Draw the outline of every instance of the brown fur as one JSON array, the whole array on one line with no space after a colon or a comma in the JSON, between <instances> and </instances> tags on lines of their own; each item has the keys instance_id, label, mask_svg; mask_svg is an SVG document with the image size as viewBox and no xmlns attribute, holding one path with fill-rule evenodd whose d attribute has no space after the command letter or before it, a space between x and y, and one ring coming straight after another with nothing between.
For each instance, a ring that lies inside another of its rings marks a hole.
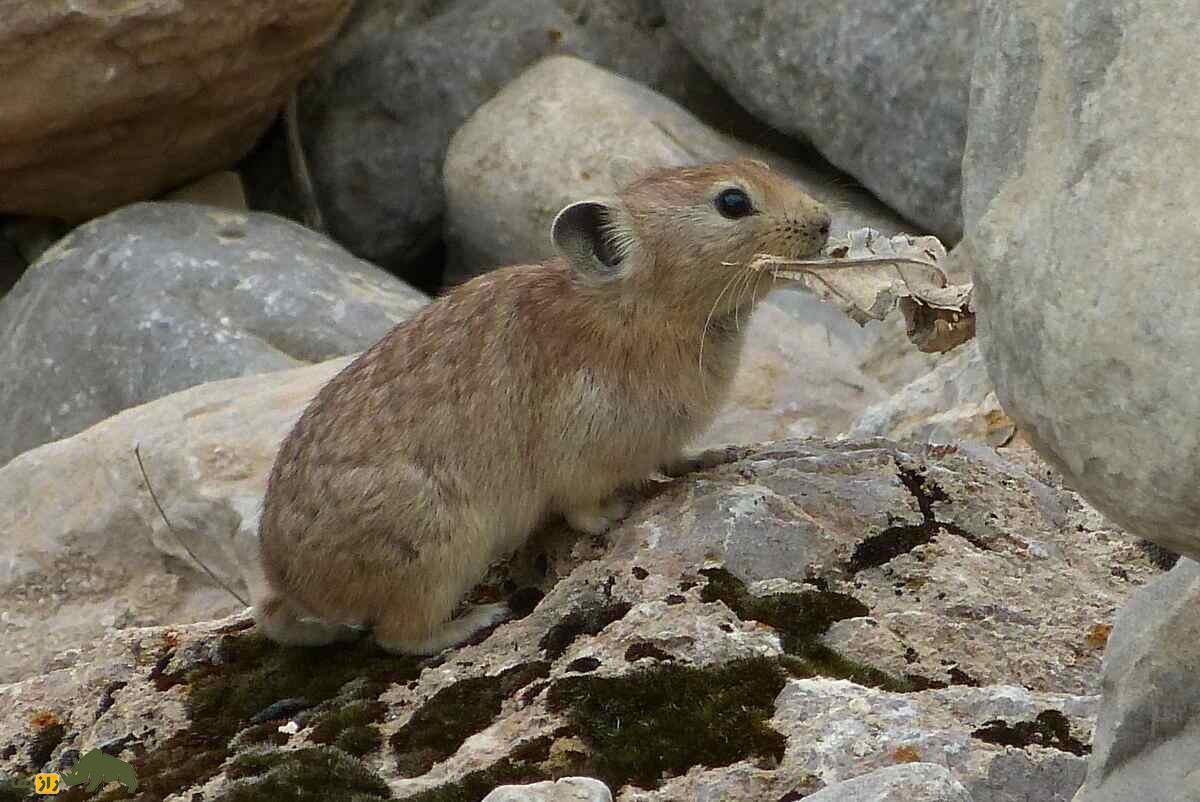
<instances>
[{"instance_id":1,"label":"brown fur","mask_svg":"<svg viewBox=\"0 0 1200 802\"><path fill-rule=\"evenodd\" d=\"M738 162L653 172L634 182L607 206L602 236L623 259L610 271L574 253L547 263L503 268L457 287L387 334L319 391L282 445L269 481L259 534L269 593L256 612L266 634L285 643L319 643L350 635L342 625L374 627L376 641L393 651L427 653L452 645L499 618L499 610L481 610L449 622L456 605L492 562L514 550L546 517L562 513L576 526L599 532L624 511L608 502L617 490L681 459L684 446L712 422L736 370L742 345L740 325L766 290L743 267L757 252L796 257L814 254L826 240L829 216L818 203L756 162ZM712 198L734 184L747 191L762 213L732 221L717 214Z\"/></svg>"}]
</instances>

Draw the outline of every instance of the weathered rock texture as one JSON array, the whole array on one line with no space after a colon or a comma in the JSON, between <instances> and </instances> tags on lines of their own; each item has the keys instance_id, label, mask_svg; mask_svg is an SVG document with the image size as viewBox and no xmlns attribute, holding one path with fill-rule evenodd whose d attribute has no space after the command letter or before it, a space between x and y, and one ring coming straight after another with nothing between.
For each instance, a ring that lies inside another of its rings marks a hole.
<instances>
[{"instance_id":1,"label":"weathered rock texture","mask_svg":"<svg viewBox=\"0 0 1200 802\"><path fill-rule=\"evenodd\" d=\"M1114 627L1104 661L1103 701L1096 730L1095 752L1088 769L1087 781L1074 802L1123 802L1134 798L1146 802L1197 802L1200 798L1200 767L1195 759L1200 750L1200 619L1196 614L1200 601L1200 564L1183 559L1171 573L1138 592L1122 611Z\"/></svg>"},{"instance_id":2,"label":"weathered rock texture","mask_svg":"<svg viewBox=\"0 0 1200 802\"><path fill-rule=\"evenodd\" d=\"M0 95L0 212L34 214L77 220L96 215L230 165L248 151L336 31L352 0L271 0L247 4L236 0L139 0L117 3L94 0L5 0L0 5L0 71L9 90Z\"/></svg>"},{"instance_id":3,"label":"weathered rock texture","mask_svg":"<svg viewBox=\"0 0 1200 802\"><path fill-rule=\"evenodd\" d=\"M242 593L257 580L256 529L265 481L278 445L312 395L348 360L343 359L290 371L205 384L129 410L75 436L24 453L0 469L0 638L6 646L0 654L0 677L9 679L42 665L48 657L95 637L106 628L185 622L226 613L240 606L206 579L160 520L140 475L132 449L138 444L153 486L179 534L209 567Z\"/></svg>"},{"instance_id":4,"label":"weathered rock texture","mask_svg":"<svg viewBox=\"0 0 1200 802\"><path fill-rule=\"evenodd\" d=\"M725 138L672 101L640 85L578 59L555 56L538 63L482 107L456 132L446 159L445 180L448 203L446 237L452 276L460 279L500 265L536 261L555 255L548 232L554 215L569 202L612 192L639 169L745 156L762 158L834 209L834 233L869 225L892 234L903 224L876 201L839 183L836 178ZM735 384L734 398L708 435L709 442L742 442L842 432L868 405L884 401L891 389L859 368L863 355L879 340L900 343L892 379L898 387L930 364L907 344L900 319L866 330L805 293L778 292L752 317L742 372Z\"/></svg>"},{"instance_id":5,"label":"weathered rock texture","mask_svg":"<svg viewBox=\"0 0 1200 802\"><path fill-rule=\"evenodd\" d=\"M909 763L881 769L825 789L805 798L809 802L973 802L965 788L942 766L926 763Z\"/></svg>"},{"instance_id":6,"label":"weathered rock texture","mask_svg":"<svg viewBox=\"0 0 1200 802\"><path fill-rule=\"evenodd\" d=\"M917 378L886 400L867 409L849 431L849 437L880 436L896 440L914 439L929 443L942 444L970 441L1000 446L1009 442L1015 434L1015 424L999 405L976 341L973 340L944 356L930 372Z\"/></svg>"},{"instance_id":7,"label":"weathered rock texture","mask_svg":"<svg viewBox=\"0 0 1200 802\"><path fill-rule=\"evenodd\" d=\"M918 761L942 765L980 802L1067 801L1082 779L1095 707L1095 683L1106 624L1139 580L1155 572L1124 538L1103 530L1071 494L988 452L908 451L878 440L832 444L786 441L740 450L731 464L638 491L632 515L603 541L550 526L474 590L476 601L512 595L517 616L479 643L424 662L381 654L368 642L311 650L280 649L262 640L244 617L169 630L78 628L56 637L61 653L41 667L8 665L5 674L28 678L0 688L0 770L12 776L64 765L102 742L132 763L153 793L232 800L255 784L279 792L307 772L318 791L355 787L369 798L479 799L496 786L583 775L602 779L625 802L687 799L760 800L809 793L878 768ZM0 560L25 572L2 590L6 600L58 576L64 595L102 565L116 575L124 561L87 550L120 537L124 554L170 548L130 461L111 447L138 432L160 493L198 551L227 575L253 574L249 559L222 562L244 538L272 445L312 389L339 365L335 363L202 386L130 411L71 439L28 452L0 472L0 544L37 532L37 543L13 546ZM57 599L49 591L17 606L30 632L41 638ZM6 645L32 641L10 623L3 634ZM230 396L254 399L236 414ZM55 496L38 496L52 475Z\"/></svg>"},{"instance_id":8,"label":"weathered rock texture","mask_svg":"<svg viewBox=\"0 0 1200 802\"><path fill-rule=\"evenodd\" d=\"M1096 506L1130 531L1194 558L1200 557L1200 425L1200 315L1200 253L1188 245L1200 228L1195 212L1200 200L1194 155L1200 148L1200 93L1172 90L1172 103L1161 102L1162 92L1200 81L1200 62L1191 57L1200 25L1191 3L1173 0L1148 8L1132 0L1103 4L1017 1L981 3L979 49L974 72L969 141L964 162L967 247L975 265L980 342L1000 402L1036 446Z\"/></svg>"},{"instance_id":9,"label":"weathered rock texture","mask_svg":"<svg viewBox=\"0 0 1200 802\"><path fill-rule=\"evenodd\" d=\"M897 211L948 240L957 240L962 230L959 195L975 22L971 0L936 1L824 0L751 0L733 3L716 0L662 0L671 27L698 60L748 109L777 129L811 141L831 162L850 173Z\"/></svg>"},{"instance_id":10,"label":"weathered rock texture","mask_svg":"<svg viewBox=\"0 0 1200 802\"><path fill-rule=\"evenodd\" d=\"M28 448L75 433L122 410L205 381L285 369L363 350L426 303L425 296L371 264L358 260L326 238L272 215L237 213L186 204L156 203L130 206L78 228L27 270L19 283L0 302L0 406L6 413L0 432L0 464Z\"/></svg>"},{"instance_id":11,"label":"weathered rock texture","mask_svg":"<svg viewBox=\"0 0 1200 802\"><path fill-rule=\"evenodd\" d=\"M700 107L737 108L676 40L654 0L453 0L436 3L397 3L390 0L362 0L312 79L306 82L302 103L304 135L323 210L333 235L357 254L394 269L404 268L436 241L444 203L440 173L451 134L471 113L529 65L548 53L572 53Z\"/></svg>"}]
</instances>

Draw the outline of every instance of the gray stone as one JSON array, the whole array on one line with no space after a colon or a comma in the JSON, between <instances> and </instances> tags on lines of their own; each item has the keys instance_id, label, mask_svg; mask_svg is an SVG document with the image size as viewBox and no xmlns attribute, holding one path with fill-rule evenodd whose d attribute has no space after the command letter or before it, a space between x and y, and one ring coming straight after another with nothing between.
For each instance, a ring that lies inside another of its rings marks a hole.
<instances>
[{"instance_id":1,"label":"gray stone","mask_svg":"<svg viewBox=\"0 0 1200 802\"><path fill-rule=\"evenodd\" d=\"M948 240L957 240L962 230L960 209L961 161L966 131L974 19L971 0L900 2L826 0L798 3L791 0L755 0L733 3L716 0L663 0L670 26L697 58L742 104L774 128L811 141L831 162L851 174L903 215Z\"/></svg>"},{"instance_id":2,"label":"gray stone","mask_svg":"<svg viewBox=\"0 0 1200 802\"><path fill-rule=\"evenodd\" d=\"M1015 435L1015 425L999 404L975 339L944 356L934 369L902 388L890 398L867 409L848 432L849 437L880 436L896 440L914 439L929 443L950 444L961 441L983 442L995 446L1005 445Z\"/></svg>"},{"instance_id":3,"label":"gray stone","mask_svg":"<svg viewBox=\"0 0 1200 802\"><path fill-rule=\"evenodd\" d=\"M1200 94L1183 89L1200 81L1200 64L1192 56L1200 25L1191 2L1169 0L1149 8L1133 0L1102 3L982 2L968 144L964 160L967 237L963 245L974 262L980 343L999 401L1040 453L1097 507L1129 531L1193 558L1200 557L1200 425L1200 394L1195 391L1200 368L1200 256L1189 246L1199 227L1194 211L1200 204L1193 131L1200 116Z\"/></svg>"},{"instance_id":4,"label":"gray stone","mask_svg":"<svg viewBox=\"0 0 1200 802\"><path fill-rule=\"evenodd\" d=\"M28 448L73 434L124 409L206 381L290 368L362 350L426 303L424 296L376 267L356 259L324 237L272 215L238 213L185 204L134 204L79 228L43 255L0 302L0 408L7 410L0 432L0 465Z\"/></svg>"},{"instance_id":5,"label":"gray stone","mask_svg":"<svg viewBox=\"0 0 1200 802\"><path fill-rule=\"evenodd\" d=\"M1086 741L1098 704L1098 697L1035 694L1014 686L959 687L908 694L891 694L841 681L814 679L791 681L778 698L774 725L793 734L791 765L818 771L827 782L835 783L906 761L937 764L947 769L966 790L966 797L948 797L976 802L1069 802L1084 778ZM1076 742L1004 746L987 734L1044 717L1048 712L1065 722ZM996 788L995 777L1004 776L1007 784ZM831 802L843 797L831 794Z\"/></svg>"},{"instance_id":6,"label":"gray stone","mask_svg":"<svg viewBox=\"0 0 1200 802\"><path fill-rule=\"evenodd\" d=\"M569 777L558 780L519 786L504 786L494 789L484 798L482 802L612 802L612 795L607 786L597 780L584 777Z\"/></svg>"},{"instance_id":7,"label":"gray stone","mask_svg":"<svg viewBox=\"0 0 1200 802\"><path fill-rule=\"evenodd\" d=\"M444 204L441 180L442 165L451 134L471 113L529 65L548 53L573 53L701 107L737 108L671 34L655 0L452 0L435 4L366 0L360 3L321 65L306 84L301 105L305 144L326 222L333 236L359 255L396 270L410 265L436 241Z\"/></svg>"},{"instance_id":8,"label":"gray stone","mask_svg":"<svg viewBox=\"0 0 1200 802\"><path fill-rule=\"evenodd\" d=\"M530 68L472 116L452 139L445 166L447 209L446 239L451 279L460 280L498 265L538 261L555 255L548 233L553 216L566 204L582 198L614 192L629 175L642 168L749 156L763 159L835 210L834 233L867 225L893 233L903 224L873 199L825 172L731 140L713 130L674 102L634 82L572 57L551 57ZM765 303L750 321L751 334L732 400L708 434L709 443L760 441L790 436L831 435L846 429L869 404L883 401L891 390L858 367L863 357L879 340L908 346L889 350L913 353L898 319L866 330L804 292L780 291ZM889 377L898 386L925 369L928 360L915 359Z\"/></svg>"},{"instance_id":9,"label":"gray stone","mask_svg":"<svg viewBox=\"0 0 1200 802\"><path fill-rule=\"evenodd\" d=\"M804 798L809 802L975 802L962 784L954 779L950 771L937 764L915 762L879 769L868 774L831 786Z\"/></svg>"},{"instance_id":10,"label":"gray stone","mask_svg":"<svg viewBox=\"0 0 1200 802\"><path fill-rule=\"evenodd\" d=\"M1123 802L1132 798L1149 802L1195 802L1200 799L1200 768L1195 757L1200 753L1200 618L1196 614L1200 600L1200 564L1185 558L1166 576L1140 591L1120 615L1112 631L1104 661L1103 702L1095 733L1095 750L1084 787L1080 790L1075 802Z\"/></svg>"},{"instance_id":11,"label":"gray stone","mask_svg":"<svg viewBox=\"0 0 1200 802\"><path fill-rule=\"evenodd\" d=\"M179 598L160 589L171 578L190 593L207 586L159 522L127 448L139 437L152 479L183 535L217 571L239 584L254 585L253 523L275 444L308 399L346 360L286 372L208 383L127 411L75 437L27 452L0 469L0 637L5 645L0 694L0 773L19 778L104 742L122 742L122 760L147 751L142 782L160 781L164 795L218 797L257 782L221 771L251 750L281 755L318 745L317 721L354 700L379 703L371 727L388 743L408 724L446 715L445 701L507 686L493 678L525 672L529 681L512 687L430 762L388 746L354 763L401 799L478 781L480 773L520 761L531 770L585 772L594 741L550 700L558 683L643 676L653 671L708 670L746 659L773 666L791 646L776 628L755 618L743 596L713 595L711 568L755 597L814 592L837 609L825 642L850 659L885 670L899 686L974 680L982 686L885 691L834 678L785 679L756 701L766 725L786 739L777 760L748 756L720 766L702 749L642 785L612 783L615 798L631 802L779 800L907 761L940 764L980 802L1066 802L1084 776L1083 758L1097 703L1098 650L1083 639L1087 622L1104 621L1153 568L1125 555L1132 543L1086 525L1070 494L991 454L904 449L882 441L828 442L790 440L737 450L730 464L648 488L604 544L551 524L509 561L495 565L480 589L533 588L545 594L529 615L506 622L483 641L430 661L384 660L361 643L322 651L322 670L344 672L346 680L299 687L304 673L276 677L251 704L196 705L197 679L248 680L266 664L307 665L305 654L264 645L244 614L211 623L138 629L147 620L171 620ZM925 544L855 569L855 556L877 536L924 522L923 504L960 533L941 531ZM220 760L196 762L198 775L161 770L182 733L201 725L222 732ZM877 651L851 651L835 629L856 623L888 632ZM273 703L311 693L305 714L262 728L255 716ZM162 594L137 615L108 624L95 611L133 604L139 581ZM1008 745L1020 727L1048 715L1067 726L1065 735ZM39 661L17 665L31 643L43 652ZM38 735L53 720L63 725L60 739ZM1031 558L1027 543L1050 543L1043 557ZM1126 580L1107 570L1118 561L1127 568Z\"/></svg>"}]
</instances>

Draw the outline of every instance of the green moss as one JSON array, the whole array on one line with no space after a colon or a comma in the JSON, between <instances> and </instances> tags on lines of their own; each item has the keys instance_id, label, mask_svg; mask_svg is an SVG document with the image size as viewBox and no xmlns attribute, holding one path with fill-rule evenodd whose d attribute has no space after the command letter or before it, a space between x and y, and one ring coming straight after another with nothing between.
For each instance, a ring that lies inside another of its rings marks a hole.
<instances>
[{"instance_id":1,"label":"green moss","mask_svg":"<svg viewBox=\"0 0 1200 802\"><path fill-rule=\"evenodd\" d=\"M393 798L387 784L377 775L364 767L361 762L334 747L320 746L310 748L266 754L240 756L231 768L231 774L243 779L216 798L217 802L326 802L334 799L358 802Z\"/></svg>"},{"instance_id":2,"label":"green moss","mask_svg":"<svg viewBox=\"0 0 1200 802\"><path fill-rule=\"evenodd\" d=\"M28 784L19 785L10 779L6 778L0 778L0 802L26 802L36 797Z\"/></svg>"},{"instance_id":3,"label":"green moss","mask_svg":"<svg viewBox=\"0 0 1200 802\"><path fill-rule=\"evenodd\" d=\"M786 678L776 659L754 658L710 668L696 668L670 664L620 677L569 676L554 683L548 695L550 710L563 713L592 751L590 771L616 789L631 782L644 788L656 788L665 775L679 775L698 763L715 768L750 758L771 762L781 760L787 739L769 726L775 700Z\"/></svg>"},{"instance_id":4,"label":"green moss","mask_svg":"<svg viewBox=\"0 0 1200 802\"><path fill-rule=\"evenodd\" d=\"M723 601L741 620L752 620L767 624L779 632L785 655L780 662L789 675L798 678L824 677L849 680L861 685L897 692L909 692L920 689L914 681L895 677L874 667L848 659L821 643L819 638L838 620L869 615L869 608L852 596L821 589L756 597L750 594L742 581L725 569L708 569L702 572L708 583L701 591L701 599L706 602Z\"/></svg>"},{"instance_id":5,"label":"green moss","mask_svg":"<svg viewBox=\"0 0 1200 802\"><path fill-rule=\"evenodd\" d=\"M279 720L250 725L251 718L280 701L302 697L309 702L316 727L357 699L372 699L391 683L408 681L417 677L423 664L415 658L398 657L384 653L368 641L311 648L287 648L276 645L255 632L223 634L218 645L219 660L184 673L168 674L157 665L158 677L167 688L184 683L188 689L186 703L191 725L154 750L137 755L131 760L140 782L137 798L162 799L213 778L238 745L278 741ZM325 725L345 737L344 744L358 750L369 749L369 735L358 729L363 724ZM118 785L96 798L101 802L113 802L134 796ZM170 659L158 661L164 667Z\"/></svg>"},{"instance_id":6,"label":"green moss","mask_svg":"<svg viewBox=\"0 0 1200 802\"><path fill-rule=\"evenodd\" d=\"M869 608L850 595L824 590L807 590L791 593L781 593L760 597L751 595L742 581L725 569L708 569L701 572L708 582L701 592L701 600L708 603L722 600L741 620L756 621L769 625L780 633L784 651L796 652L825 633L833 623L844 619L869 615Z\"/></svg>"},{"instance_id":7,"label":"green moss","mask_svg":"<svg viewBox=\"0 0 1200 802\"><path fill-rule=\"evenodd\" d=\"M370 725L383 719L386 712L386 706L378 701L357 700L344 705L338 706L321 717L313 727L310 738L315 742L321 744L332 744L346 752L360 757L378 748L382 742L382 738L375 727Z\"/></svg>"},{"instance_id":8,"label":"green moss","mask_svg":"<svg viewBox=\"0 0 1200 802\"><path fill-rule=\"evenodd\" d=\"M457 782L441 786L408 798L405 802L478 802L498 786L514 784L527 784L552 779L578 772L549 773L540 765L549 758L549 750L553 738L543 737L518 747L507 757L486 769L470 773Z\"/></svg>"},{"instance_id":9,"label":"green moss","mask_svg":"<svg viewBox=\"0 0 1200 802\"><path fill-rule=\"evenodd\" d=\"M549 664L541 661L515 666L494 677L479 677L463 680L439 691L391 738L391 745L397 754L398 771L402 777L414 777L425 773L436 763L454 754L466 739L488 727L499 713L503 701L534 680L548 676Z\"/></svg>"},{"instance_id":10,"label":"green moss","mask_svg":"<svg viewBox=\"0 0 1200 802\"><path fill-rule=\"evenodd\" d=\"M595 636L611 624L623 618L632 608L632 604L621 602L600 607L586 608L568 613L555 625L548 630L539 643L539 648L543 650L547 658L553 661L564 654L571 644L582 635Z\"/></svg>"}]
</instances>

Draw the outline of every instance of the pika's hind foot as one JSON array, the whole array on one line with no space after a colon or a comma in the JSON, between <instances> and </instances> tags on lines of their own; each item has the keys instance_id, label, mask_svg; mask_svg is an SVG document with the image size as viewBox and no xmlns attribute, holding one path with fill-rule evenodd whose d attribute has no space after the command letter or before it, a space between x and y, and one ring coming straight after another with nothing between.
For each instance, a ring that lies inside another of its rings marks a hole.
<instances>
[{"instance_id":1,"label":"pika's hind foot","mask_svg":"<svg viewBox=\"0 0 1200 802\"><path fill-rule=\"evenodd\" d=\"M374 637L377 644L386 651L396 654L429 656L437 654L448 648L460 645L481 632L500 623L509 617L510 611L506 603L471 606L461 615L448 621L431 635L423 638L412 636L412 620L406 617L382 622L375 627Z\"/></svg>"},{"instance_id":2,"label":"pika's hind foot","mask_svg":"<svg viewBox=\"0 0 1200 802\"><path fill-rule=\"evenodd\" d=\"M254 608L254 617L259 627L270 640L289 646L318 646L338 642L354 640L361 634L361 630L345 625L328 623L306 617L291 604L279 597L274 597L265 600Z\"/></svg>"},{"instance_id":3,"label":"pika's hind foot","mask_svg":"<svg viewBox=\"0 0 1200 802\"><path fill-rule=\"evenodd\" d=\"M566 514L566 521L571 528L594 536L603 535L628 515L631 507L629 502L619 497L615 497L606 501L594 506L574 510Z\"/></svg>"}]
</instances>

